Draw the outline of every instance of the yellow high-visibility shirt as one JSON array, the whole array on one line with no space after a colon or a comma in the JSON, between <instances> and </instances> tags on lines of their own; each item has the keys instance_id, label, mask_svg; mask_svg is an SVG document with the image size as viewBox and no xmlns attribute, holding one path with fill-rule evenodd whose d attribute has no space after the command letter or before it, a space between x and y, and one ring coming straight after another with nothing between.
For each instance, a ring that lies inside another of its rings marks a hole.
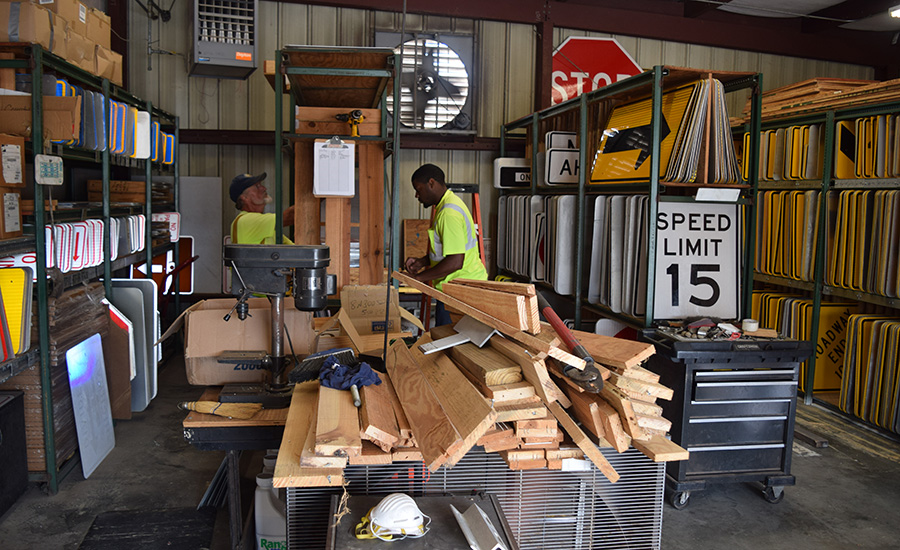
<instances>
[{"instance_id":1,"label":"yellow high-visibility shirt","mask_svg":"<svg viewBox=\"0 0 900 550\"><path fill-rule=\"evenodd\" d=\"M231 233L232 243L237 244L275 244L275 213L268 213L242 212L234 219L231 228ZM283 244L294 244L287 236L283 236Z\"/></svg>"}]
</instances>

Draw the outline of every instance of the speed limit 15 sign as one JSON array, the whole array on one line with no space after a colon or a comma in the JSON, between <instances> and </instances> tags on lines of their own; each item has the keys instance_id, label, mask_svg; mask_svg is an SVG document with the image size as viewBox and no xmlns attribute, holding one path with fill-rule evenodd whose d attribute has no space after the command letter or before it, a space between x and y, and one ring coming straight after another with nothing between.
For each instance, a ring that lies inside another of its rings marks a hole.
<instances>
[{"instance_id":1,"label":"speed limit 15 sign","mask_svg":"<svg viewBox=\"0 0 900 550\"><path fill-rule=\"evenodd\" d=\"M732 204L660 202L658 211L655 283L654 319L671 319L704 316L735 320L739 315L740 255L741 222L739 206Z\"/></svg>"}]
</instances>

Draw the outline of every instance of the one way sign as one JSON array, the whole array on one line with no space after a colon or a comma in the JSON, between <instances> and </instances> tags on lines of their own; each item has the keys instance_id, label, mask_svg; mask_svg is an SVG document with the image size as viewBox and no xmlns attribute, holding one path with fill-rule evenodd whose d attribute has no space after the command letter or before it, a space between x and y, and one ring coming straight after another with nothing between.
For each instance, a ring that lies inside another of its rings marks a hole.
<instances>
[{"instance_id":1,"label":"one way sign","mask_svg":"<svg viewBox=\"0 0 900 550\"><path fill-rule=\"evenodd\" d=\"M602 134L598 150L594 158L589 183L611 184L641 182L649 181L651 164L648 160L651 152L652 141L651 130L651 101L649 98L615 107L606 128ZM696 83L663 93L659 170L661 176L665 173L671 156L678 132L688 107Z\"/></svg>"}]
</instances>

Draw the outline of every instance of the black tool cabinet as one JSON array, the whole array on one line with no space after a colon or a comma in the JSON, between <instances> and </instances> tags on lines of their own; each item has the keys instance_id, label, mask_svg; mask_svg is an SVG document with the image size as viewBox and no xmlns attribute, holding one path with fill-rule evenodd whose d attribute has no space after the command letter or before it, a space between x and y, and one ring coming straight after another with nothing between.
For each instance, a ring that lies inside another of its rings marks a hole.
<instances>
[{"instance_id":1,"label":"black tool cabinet","mask_svg":"<svg viewBox=\"0 0 900 550\"><path fill-rule=\"evenodd\" d=\"M790 472L799 369L800 364L812 351L811 342L790 340L681 341L648 329L643 334L644 339L656 345L656 354L650 358L648 368L661 376L660 382L674 390L673 400L660 402L665 417L672 422L671 439L690 452L689 460L667 463L666 486L670 502L677 510L686 506L692 491L705 490L710 483L757 482L762 484L764 499L774 503L783 499L783 487L795 484L795 478Z\"/></svg>"}]
</instances>

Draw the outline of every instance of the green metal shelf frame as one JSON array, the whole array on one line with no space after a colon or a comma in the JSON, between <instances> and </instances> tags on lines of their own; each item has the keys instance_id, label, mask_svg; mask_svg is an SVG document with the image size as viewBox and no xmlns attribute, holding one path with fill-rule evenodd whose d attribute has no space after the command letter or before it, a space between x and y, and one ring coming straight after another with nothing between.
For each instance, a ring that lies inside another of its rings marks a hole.
<instances>
[{"instance_id":1,"label":"green metal shelf frame","mask_svg":"<svg viewBox=\"0 0 900 550\"><path fill-rule=\"evenodd\" d=\"M295 134L284 131L284 119L282 99L286 92L283 75L321 75L390 78L392 82L393 112L400 112L400 82L399 73L401 66L400 55L395 53L386 59L388 66L384 69L332 68L291 66L285 63L282 49L275 51L275 76L273 83L275 90L275 164L274 187L276 222L276 243L280 245L283 241L282 203L283 161L283 150L286 140L295 139L322 139L324 135ZM394 249L400 242L400 223L390 218L390 213L399 213L399 163L398 154L400 147L399 117L392 117L391 135L388 134L387 120L388 116L387 103L388 89L386 85L381 93L380 105L381 113L381 135L352 137L352 141L377 141L386 143L386 153L391 153L391 207L384 209L384 227L390 227L390 233L386 237L385 249L390 257L390 271L399 270L400 260ZM292 90L289 94L291 129L293 124L296 101L295 95ZM344 48L336 47L328 49L336 52L356 50ZM293 195L293 186L290 191Z\"/></svg>"},{"instance_id":2,"label":"green metal shelf frame","mask_svg":"<svg viewBox=\"0 0 900 550\"><path fill-rule=\"evenodd\" d=\"M500 157L505 156L507 140L515 130L530 128L532 140L532 166L537 166L536 157L539 147L539 124L543 120L578 109L579 161L580 171L579 184L538 189L536 174L532 174L530 191L519 190L514 194L568 194L577 192L575 290L575 327L581 327L582 309L589 305L593 309L632 325L635 318L613 312L595 304L586 304L583 296L584 286L585 200L586 195L603 194L616 192L645 193L649 194L648 221L647 303L645 315L641 323L643 327L651 327L653 320L654 290L657 238L655 227L659 202L686 200L684 198L668 197L660 193L660 187L666 184L659 179L663 84L669 72L665 66L657 65L652 69L518 119L503 126L500 138ZM606 99L614 99L618 96L650 85L651 117L650 181L632 184L596 186L602 189L587 191L588 153L584 137L588 135L587 108L589 104ZM752 154L758 155L761 103L762 75L758 73L750 77L734 80L725 85L725 93L747 88L751 89L751 133L750 145ZM746 197L755 197L758 184L758 166L750 166L749 189L743 189L740 204L745 204L744 217L748 237L755 235L756 203ZM747 312L752 298L752 264L745 261L741 276L743 294L741 301L742 310ZM748 250L755 248L753 242L748 240ZM507 194L506 190L500 189L501 194Z\"/></svg>"},{"instance_id":3,"label":"green metal shelf frame","mask_svg":"<svg viewBox=\"0 0 900 550\"><path fill-rule=\"evenodd\" d=\"M178 190L179 184L178 156L179 138L179 118L153 106L151 102L140 99L106 79L98 77L70 64L61 58L46 51L39 44L23 44L14 46L25 59L0 60L0 67L22 68L28 70L32 76L33 92L40 91L45 68L103 93L108 113L109 99L113 98L150 112L152 117L163 120L174 126L175 144L173 155L175 206L179 204ZM48 484L49 493L54 494L58 491L61 470L56 460L49 354L49 326L48 303L49 297L46 267L46 247L44 231L35 229L34 240L38 325L38 344L36 350L41 372L42 409L46 468L46 476L37 476ZM104 261L102 269L106 294L110 291L113 265L111 261L109 185L110 177L110 154L108 148L100 154L103 183L102 194L103 198L102 213L104 224ZM30 141L32 154L39 154L44 152L43 125L43 93L32 93L32 136ZM152 163L144 160L147 180L144 213L146 217L146 260L148 267L152 265L151 234L150 236ZM38 207L44 204L43 186L34 183L35 215L35 228L43 228L46 224L44 209ZM88 155L80 159L97 163L95 152L93 161ZM176 308L180 306L176 293ZM177 263L177 246L175 251Z\"/></svg>"}]
</instances>

